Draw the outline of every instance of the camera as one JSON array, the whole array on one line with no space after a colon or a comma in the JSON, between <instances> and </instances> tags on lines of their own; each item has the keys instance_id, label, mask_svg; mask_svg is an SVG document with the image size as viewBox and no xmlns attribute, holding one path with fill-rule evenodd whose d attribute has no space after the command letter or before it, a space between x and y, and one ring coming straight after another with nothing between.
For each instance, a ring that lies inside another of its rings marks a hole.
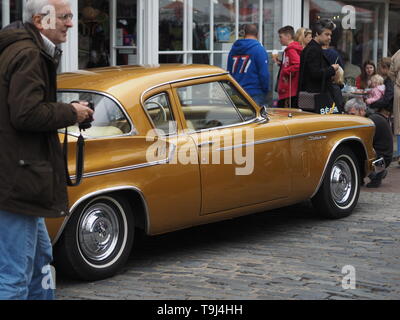
<instances>
[{"instance_id":1,"label":"camera","mask_svg":"<svg viewBox=\"0 0 400 320\"><path fill-rule=\"evenodd\" d=\"M91 116L83 122L81 123L79 123L79 129L81 130L85 130L91 128L91 123L94 120L92 116ZM91 101L87 101L88 103L88 107L94 111L94 103ZM81 103L78 101L71 101L71 103Z\"/></svg>"}]
</instances>

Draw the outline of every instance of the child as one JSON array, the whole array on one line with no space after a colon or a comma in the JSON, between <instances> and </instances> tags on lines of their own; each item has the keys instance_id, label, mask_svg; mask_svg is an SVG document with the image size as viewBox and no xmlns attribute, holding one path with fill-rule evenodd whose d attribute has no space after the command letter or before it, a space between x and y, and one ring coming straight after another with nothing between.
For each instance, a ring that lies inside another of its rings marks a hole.
<instances>
[{"instance_id":1,"label":"child","mask_svg":"<svg viewBox=\"0 0 400 320\"><path fill-rule=\"evenodd\" d=\"M381 76L377 74L371 77L371 86L372 90L368 93L368 98L364 101L369 105L379 100L384 96L385 90L384 80L382 76Z\"/></svg>"}]
</instances>

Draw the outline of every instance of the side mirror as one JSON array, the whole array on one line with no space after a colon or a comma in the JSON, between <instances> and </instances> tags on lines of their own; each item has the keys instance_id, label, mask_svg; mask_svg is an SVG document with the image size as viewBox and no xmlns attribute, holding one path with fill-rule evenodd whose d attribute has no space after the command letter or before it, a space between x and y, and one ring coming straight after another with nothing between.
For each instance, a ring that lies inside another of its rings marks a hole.
<instances>
[{"instance_id":1,"label":"side mirror","mask_svg":"<svg viewBox=\"0 0 400 320\"><path fill-rule=\"evenodd\" d=\"M266 107L265 105L261 107L260 111L260 115L265 121L269 122L270 118L269 120L269 117L267 109L267 105Z\"/></svg>"}]
</instances>

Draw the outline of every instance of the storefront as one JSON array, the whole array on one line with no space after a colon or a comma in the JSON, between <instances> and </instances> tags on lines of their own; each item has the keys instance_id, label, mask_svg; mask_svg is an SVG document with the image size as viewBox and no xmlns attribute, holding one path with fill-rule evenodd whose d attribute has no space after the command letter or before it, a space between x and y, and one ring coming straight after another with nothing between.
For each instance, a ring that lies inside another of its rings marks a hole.
<instances>
[{"instance_id":1,"label":"storefront","mask_svg":"<svg viewBox=\"0 0 400 320\"><path fill-rule=\"evenodd\" d=\"M259 39L269 52L274 49L282 50L277 33L279 27L289 24L297 28L303 25L307 27L318 19L327 18L334 20L338 27L334 34L332 45L341 51L347 53L353 64L361 65L363 61L370 60L377 61L384 56L390 56L400 48L400 0L274 0L71 0L73 11L77 13L74 17L75 28L71 29L68 43L63 45L64 54L60 71L64 71L112 65L172 63L203 63L216 65L225 68L227 56L234 41L241 36L242 25L253 22L259 26ZM3 26L22 17L22 0L0 0L0 24ZM346 14L342 10L347 4L355 9L355 27L351 29L343 28L342 21ZM274 78L277 67L270 65Z\"/></svg>"},{"instance_id":2,"label":"storefront","mask_svg":"<svg viewBox=\"0 0 400 320\"><path fill-rule=\"evenodd\" d=\"M63 70L104 66L143 63L207 63L225 67L227 55L234 41L241 36L241 29L244 24L251 23L258 24L260 31L259 39L268 50L280 47L276 30L286 22L290 24L290 9L296 0L139 0L78 0L71 2L74 11L79 13L74 16L75 27L70 32L69 42L63 46L69 56ZM1 26L22 18L22 0L1 0Z\"/></svg>"}]
</instances>

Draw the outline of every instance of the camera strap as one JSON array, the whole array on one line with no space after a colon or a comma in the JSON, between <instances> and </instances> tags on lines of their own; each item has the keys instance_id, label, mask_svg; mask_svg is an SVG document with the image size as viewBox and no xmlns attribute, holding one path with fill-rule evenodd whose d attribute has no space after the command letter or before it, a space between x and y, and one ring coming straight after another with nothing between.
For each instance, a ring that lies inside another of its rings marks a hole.
<instances>
[{"instance_id":1,"label":"camera strap","mask_svg":"<svg viewBox=\"0 0 400 320\"><path fill-rule=\"evenodd\" d=\"M68 168L68 135L67 128L65 128L64 138L63 145L63 150L65 166L67 185L70 186L77 186L81 183L83 175L84 167L84 139L80 129L80 134L77 140L76 153L76 167L75 182L73 182L70 176Z\"/></svg>"}]
</instances>

